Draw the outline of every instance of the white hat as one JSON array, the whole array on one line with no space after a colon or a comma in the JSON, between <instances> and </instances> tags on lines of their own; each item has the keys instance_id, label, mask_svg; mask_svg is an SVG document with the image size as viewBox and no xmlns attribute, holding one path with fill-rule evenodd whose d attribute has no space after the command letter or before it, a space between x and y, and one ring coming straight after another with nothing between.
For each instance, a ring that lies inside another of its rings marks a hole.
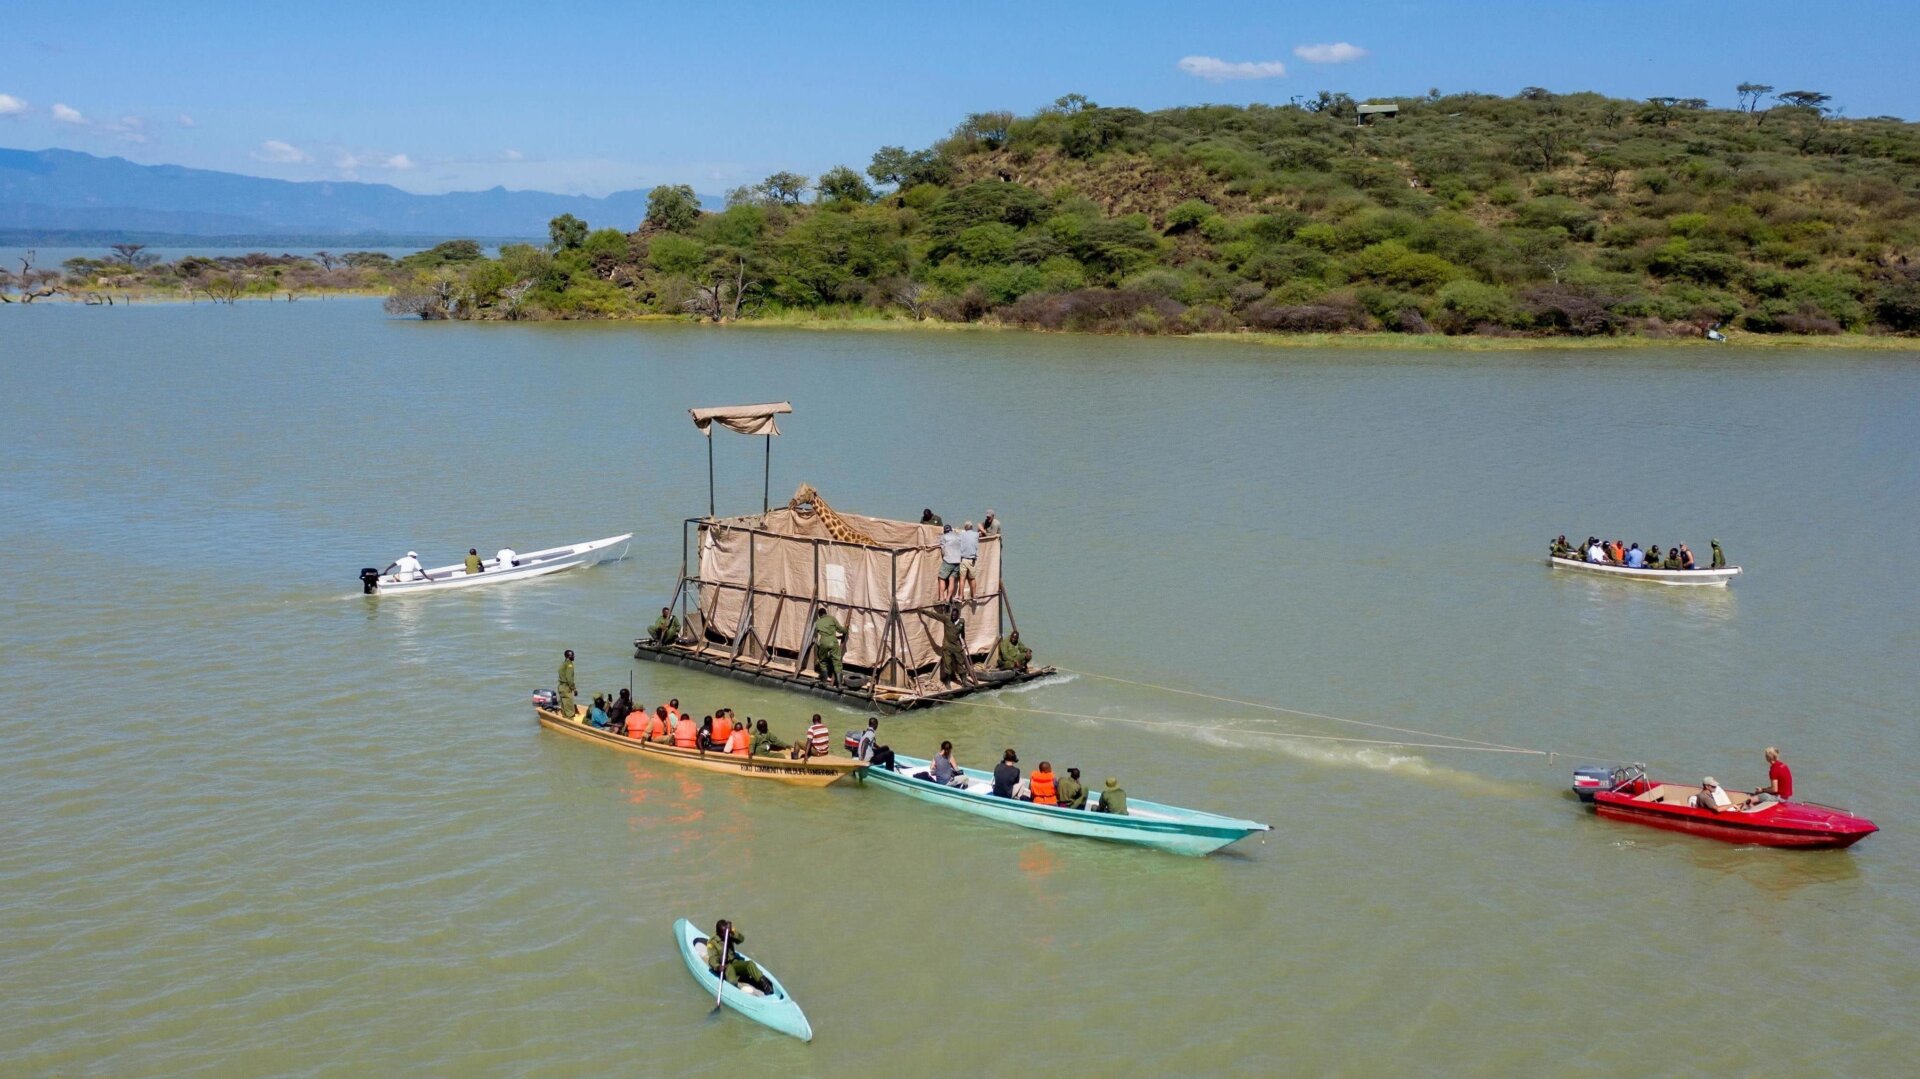
<instances>
[{"instance_id":1,"label":"white hat","mask_svg":"<svg viewBox=\"0 0 1920 1079\"><path fill-rule=\"evenodd\" d=\"M417 553L415 551L409 550L406 555L406 557L417 557Z\"/></svg>"},{"instance_id":2,"label":"white hat","mask_svg":"<svg viewBox=\"0 0 1920 1079\"><path fill-rule=\"evenodd\" d=\"M1702 785L1709 788L1719 786L1713 777L1709 776L1703 778Z\"/></svg>"}]
</instances>

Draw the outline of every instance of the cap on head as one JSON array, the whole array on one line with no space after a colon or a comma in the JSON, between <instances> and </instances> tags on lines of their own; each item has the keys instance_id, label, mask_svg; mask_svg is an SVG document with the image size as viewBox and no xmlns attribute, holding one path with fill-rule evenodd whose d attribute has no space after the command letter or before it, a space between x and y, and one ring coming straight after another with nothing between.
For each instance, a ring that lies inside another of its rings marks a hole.
<instances>
[{"instance_id":1,"label":"cap on head","mask_svg":"<svg viewBox=\"0 0 1920 1079\"><path fill-rule=\"evenodd\" d=\"M952 531L952 526L950 525L942 524L943 533L947 533Z\"/></svg>"},{"instance_id":2,"label":"cap on head","mask_svg":"<svg viewBox=\"0 0 1920 1079\"><path fill-rule=\"evenodd\" d=\"M1110 776L1106 778L1104 786L1109 789L1117 788L1119 784L1118 783L1117 777Z\"/></svg>"},{"instance_id":3,"label":"cap on head","mask_svg":"<svg viewBox=\"0 0 1920 1079\"><path fill-rule=\"evenodd\" d=\"M1717 782L1713 777L1709 776L1703 778L1702 785L1705 788L1713 788L1718 786Z\"/></svg>"},{"instance_id":4,"label":"cap on head","mask_svg":"<svg viewBox=\"0 0 1920 1079\"><path fill-rule=\"evenodd\" d=\"M417 557L417 552L410 550L406 553L406 557Z\"/></svg>"}]
</instances>

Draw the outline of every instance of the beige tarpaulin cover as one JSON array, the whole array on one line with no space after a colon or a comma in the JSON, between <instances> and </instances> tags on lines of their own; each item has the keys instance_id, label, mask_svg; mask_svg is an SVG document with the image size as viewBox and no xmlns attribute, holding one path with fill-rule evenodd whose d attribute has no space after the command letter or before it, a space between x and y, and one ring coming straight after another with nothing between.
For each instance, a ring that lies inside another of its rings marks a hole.
<instances>
[{"instance_id":1,"label":"beige tarpaulin cover","mask_svg":"<svg viewBox=\"0 0 1920 1079\"><path fill-rule=\"evenodd\" d=\"M696 427L710 439L712 425L717 423L730 430L747 435L776 435L780 433L775 422L775 415L792 413L790 402L729 406L689 410Z\"/></svg>"},{"instance_id":2,"label":"beige tarpaulin cover","mask_svg":"<svg viewBox=\"0 0 1920 1079\"><path fill-rule=\"evenodd\" d=\"M851 665L870 669L889 653L919 677L905 678L890 668L882 683L929 690L928 669L937 668L942 630L936 612L923 610L939 602L940 527L840 513L839 519L884 547L837 541L817 516L805 516L785 506L763 515L704 522L699 531L699 611L706 628L731 641L737 634L747 610L749 583L754 594L752 623L761 639L776 651L795 658L811 641L816 599L849 629L844 659ZM1001 622L1001 537L982 536L976 566L975 603L965 605L963 614L969 651L980 657L997 643ZM889 643L887 627L893 609L900 612L900 634ZM759 660L765 653L751 646L742 653Z\"/></svg>"}]
</instances>

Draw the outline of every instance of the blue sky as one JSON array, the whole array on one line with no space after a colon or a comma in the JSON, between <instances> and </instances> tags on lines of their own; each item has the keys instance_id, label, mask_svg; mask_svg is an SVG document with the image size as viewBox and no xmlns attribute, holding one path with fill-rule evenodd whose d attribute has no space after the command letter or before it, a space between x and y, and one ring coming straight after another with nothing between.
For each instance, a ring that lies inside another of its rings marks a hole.
<instances>
[{"instance_id":1,"label":"blue sky","mask_svg":"<svg viewBox=\"0 0 1920 1079\"><path fill-rule=\"evenodd\" d=\"M425 192L504 186L592 194L680 181L712 194L784 168L812 175L841 162L862 168L879 145L927 146L972 110L1032 110L1067 92L1145 109L1212 102L1281 102L1325 88L1363 97L1468 90L1510 94L1527 84L1640 98L1664 93L1730 105L1739 81L1828 92L1848 116L1920 116L1920 83L1907 74L1919 36L1912 2L1410 3L1182 2L857 4L409 4L403 2L278 5L236 3L11 5L0 34L0 147L55 147L290 179L362 179Z\"/></svg>"}]
</instances>

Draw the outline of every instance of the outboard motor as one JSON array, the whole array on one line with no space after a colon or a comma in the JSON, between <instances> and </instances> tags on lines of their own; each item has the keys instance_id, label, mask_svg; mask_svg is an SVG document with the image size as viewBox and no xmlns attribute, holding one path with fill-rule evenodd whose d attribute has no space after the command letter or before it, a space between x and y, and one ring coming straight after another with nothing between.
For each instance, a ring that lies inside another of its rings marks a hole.
<instances>
[{"instance_id":1,"label":"outboard motor","mask_svg":"<svg viewBox=\"0 0 1920 1079\"><path fill-rule=\"evenodd\" d=\"M372 567L365 567L360 570L359 576L363 587L363 594L376 594L378 587L378 581L382 571Z\"/></svg>"},{"instance_id":2,"label":"outboard motor","mask_svg":"<svg viewBox=\"0 0 1920 1079\"><path fill-rule=\"evenodd\" d=\"M1614 790L1633 779L1634 770L1626 767L1602 765L1591 765L1575 768L1572 790L1582 802L1592 802L1596 792L1603 790Z\"/></svg>"},{"instance_id":3,"label":"outboard motor","mask_svg":"<svg viewBox=\"0 0 1920 1079\"><path fill-rule=\"evenodd\" d=\"M532 702L535 707L551 710L557 709L559 703L557 691L549 689L539 689L532 692Z\"/></svg>"}]
</instances>

